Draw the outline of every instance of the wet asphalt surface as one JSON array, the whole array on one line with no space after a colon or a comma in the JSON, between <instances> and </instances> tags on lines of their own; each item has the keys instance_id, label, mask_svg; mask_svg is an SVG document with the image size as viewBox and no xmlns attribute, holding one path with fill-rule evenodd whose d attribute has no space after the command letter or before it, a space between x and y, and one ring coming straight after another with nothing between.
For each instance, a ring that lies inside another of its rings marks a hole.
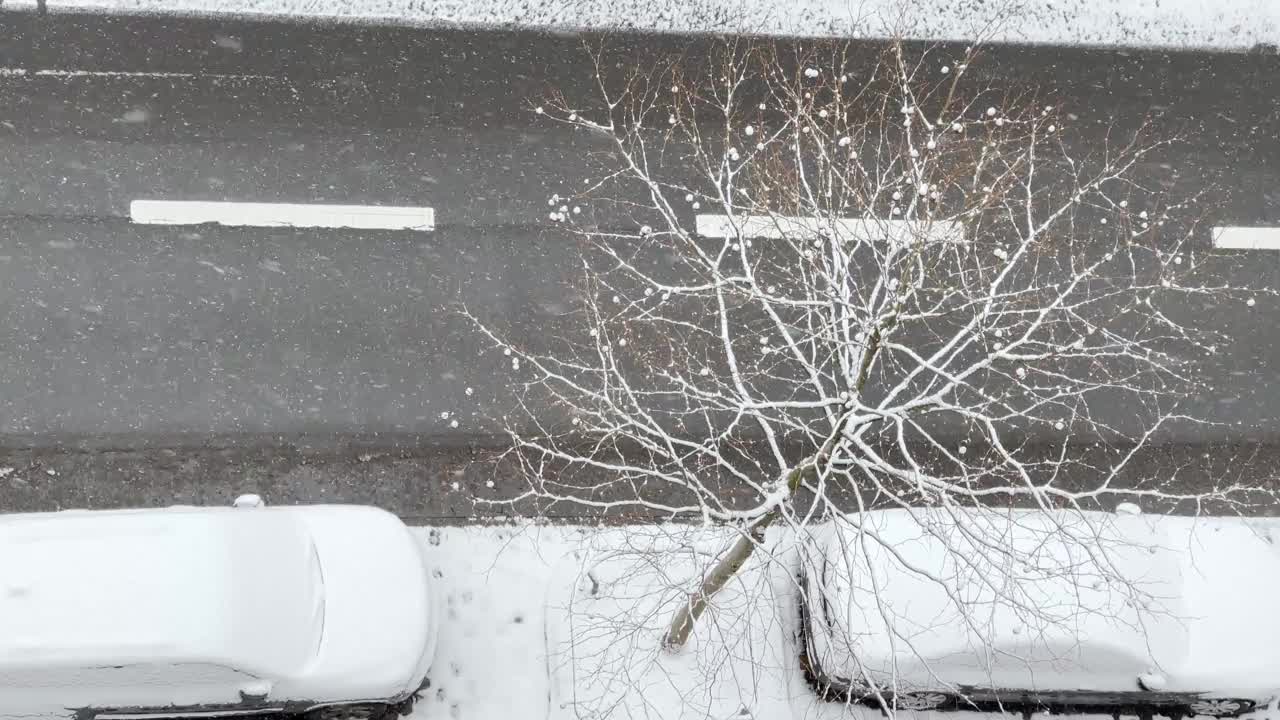
<instances>
[{"instance_id":1,"label":"wet asphalt surface","mask_svg":"<svg viewBox=\"0 0 1280 720\"><path fill-rule=\"evenodd\" d=\"M576 247L546 216L548 195L593 174L601 141L540 120L530 107L553 88L582 99L594 93L582 38L528 33L421 30L210 19L0 15L0 132L0 398L0 491L0 510L219 502L253 489L274 502L373 502L420 522L439 523L528 511L473 503L521 487L519 474L487 459L501 440L498 419L511 405L511 379L457 312L464 305L536 349L568 306ZM1184 191L1205 191L1210 224L1280 225L1280 61L1275 56L1002 47L992 49L983 70L993 82L1032 82L1078 115L1081 143L1146 117L1187 137L1147 168ZM1190 408L1222 424L1166 437L1145 464L1154 474L1225 443L1254 459L1240 465L1251 483L1270 485L1280 422L1274 299L1257 304L1197 308L1237 342L1203 366L1204 387ZM146 227L129 223L128 204L134 198L429 205L438 226L432 233ZM608 40L617 53L641 64L671 52L706 53L704 40L616 35ZM1222 272L1232 283L1274 287L1280 282L1280 252L1221 257ZM1127 408L1102 404L1093 411L1124 426Z\"/></svg>"}]
</instances>

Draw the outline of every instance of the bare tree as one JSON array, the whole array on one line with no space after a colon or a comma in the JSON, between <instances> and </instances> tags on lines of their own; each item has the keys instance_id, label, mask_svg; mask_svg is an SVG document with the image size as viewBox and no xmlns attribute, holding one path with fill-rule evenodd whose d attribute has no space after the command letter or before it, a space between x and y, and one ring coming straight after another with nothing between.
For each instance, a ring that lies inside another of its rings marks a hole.
<instances>
[{"instance_id":1,"label":"bare tree","mask_svg":"<svg viewBox=\"0 0 1280 720\"><path fill-rule=\"evenodd\" d=\"M555 353L533 354L477 320L495 347L512 356L524 401L507 426L530 485L521 497L603 512L640 512L726 525L739 531L671 618L664 645L679 649L715 597L757 551L770 525L803 530L817 520L881 506L960 514L971 508L1015 506L1072 513L1130 502L1198 510L1207 503L1242 504L1244 488L1208 477L1180 487L1135 471L1133 463L1168 427L1199 422L1179 409L1182 399L1199 391L1194 367L1224 342L1197 307L1249 299L1248 292L1213 279L1195 250L1198 198L1168 199L1150 160L1173 139L1152 136L1148 124L1078 134L1066 110L1028 88L1003 87L978 78L979 55L893 44L874 53L830 43L785 53L773 44L728 43L712 58L675 58L663 66L621 75L598 54L599 101L577 107L555 94L534 109L549 122L564 123L609 143L598 177L570 179L570 189L550 198L550 220L582 240L579 306ZM1010 551L968 537L948 541L958 555L983 550L995 564ZM1073 522L1065 535L1087 549L1093 536Z\"/></svg>"}]
</instances>

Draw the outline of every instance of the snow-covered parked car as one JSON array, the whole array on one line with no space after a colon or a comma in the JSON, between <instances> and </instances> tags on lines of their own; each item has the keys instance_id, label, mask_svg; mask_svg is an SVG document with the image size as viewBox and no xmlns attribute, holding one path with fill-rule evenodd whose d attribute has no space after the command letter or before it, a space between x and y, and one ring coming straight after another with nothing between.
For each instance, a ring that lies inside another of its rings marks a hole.
<instances>
[{"instance_id":1,"label":"snow-covered parked car","mask_svg":"<svg viewBox=\"0 0 1280 720\"><path fill-rule=\"evenodd\" d=\"M260 503L237 502L237 507L65 512L0 515L0 717L93 719L298 716L313 720L391 717L408 706L423 683L434 654L438 617L420 543L397 517L376 508L356 506L261 507Z\"/></svg>"},{"instance_id":2,"label":"snow-covered parked car","mask_svg":"<svg viewBox=\"0 0 1280 720\"><path fill-rule=\"evenodd\" d=\"M1280 693L1280 629L1275 610L1280 593L1280 554L1266 525L1234 518L1196 518L1131 513L944 510L936 509L871 511L819 526L803 555L801 579L802 664L812 684L830 697L916 710L948 707L1102 709L1227 717L1262 708Z\"/></svg>"}]
</instances>

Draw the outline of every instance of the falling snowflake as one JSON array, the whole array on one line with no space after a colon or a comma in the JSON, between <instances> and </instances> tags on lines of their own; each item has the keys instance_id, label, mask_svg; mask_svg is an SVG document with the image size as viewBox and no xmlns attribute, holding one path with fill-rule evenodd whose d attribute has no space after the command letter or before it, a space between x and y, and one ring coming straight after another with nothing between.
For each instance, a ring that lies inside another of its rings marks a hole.
<instances>
[{"instance_id":1,"label":"falling snowflake","mask_svg":"<svg viewBox=\"0 0 1280 720\"><path fill-rule=\"evenodd\" d=\"M621 338L618 342L619 347L623 347L627 346L627 342L626 338Z\"/></svg>"},{"instance_id":2,"label":"falling snowflake","mask_svg":"<svg viewBox=\"0 0 1280 720\"><path fill-rule=\"evenodd\" d=\"M490 480L488 480L484 485L488 488L493 488L495 485L494 481Z\"/></svg>"},{"instance_id":3,"label":"falling snowflake","mask_svg":"<svg viewBox=\"0 0 1280 720\"><path fill-rule=\"evenodd\" d=\"M571 113L569 116L569 120L572 121L577 121L579 116L575 113Z\"/></svg>"},{"instance_id":4,"label":"falling snowflake","mask_svg":"<svg viewBox=\"0 0 1280 720\"><path fill-rule=\"evenodd\" d=\"M986 112L988 117L993 117L997 114L997 110L993 107L989 107Z\"/></svg>"},{"instance_id":5,"label":"falling snowflake","mask_svg":"<svg viewBox=\"0 0 1280 720\"><path fill-rule=\"evenodd\" d=\"M693 202L695 196L691 193L687 193L685 197L685 201L688 202Z\"/></svg>"},{"instance_id":6,"label":"falling snowflake","mask_svg":"<svg viewBox=\"0 0 1280 720\"><path fill-rule=\"evenodd\" d=\"M510 348L504 348L503 353L506 356L511 356L512 352Z\"/></svg>"},{"instance_id":7,"label":"falling snowflake","mask_svg":"<svg viewBox=\"0 0 1280 720\"><path fill-rule=\"evenodd\" d=\"M1174 263L1179 265L1183 263L1183 258L1180 256L1176 256L1174 259Z\"/></svg>"},{"instance_id":8,"label":"falling snowflake","mask_svg":"<svg viewBox=\"0 0 1280 720\"><path fill-rule=\"evenodd\" d=\"M450 415L449 411L445 411L440 414L441 419L449 419Z\"/></svg>"},{"instance_id":9,"label":"falling snowflake","mask_svg":"<svg viewBox=\"0 0 1280 720\"><path fill-rule=\"evenodd\" d=\"M951 127L953 131L958 133L963 131L963 125L958 122L954 122Z\"/></svg>"},{"instance_id":10,"label":"falling snowflake","mask_svg":"<svg viewBox=\"0 0 1280 720\"><path fill-rule=\"evenodd\" d=\"M812 79L818 77L820 73L817 69L813 68L805 68L804 75L808 78Z\"/></svg>"},{"instance_id":11,"label":"falling snowflake","mask_svg":"<svg viewBox=\"0 0 1280 720\"><path fill-rule=\"evenodd\" d=\"M701 206L699 202L696 201L692 203L691 207L694 211L699 210Z\"/></svg>"},{"instance_id":12,"label":"falling snowflake","mask_svg":"<svg viewBox=\"0 0 1280 720\"><path fill-rule=\"evenodd\" d=\"M747 125L744 130L744 133L748 136L754 135L754 127L750 125Z\"/></svg>"},{"instance_id":13,"label":"falling snowflake","mask_svg":"<svg viewBox=\"0 0 1280 720\"><path fill-rule=\"evenodd\" d=\"M762 336L759 340L760 345L767 345L769 342L769 338L766 336Z\"/></svg>"},{"instance_id":14,"label":"falling snowflake","mask_svg":"<svg viewBox=\"0 0 1280 720\"><path fill-rule=\"evenodd\" d=\"M1108 222L1107 218L1101 218L1100 223L1104 225L1108 224Z\"/></svg>"},{"instance_id":15,"label":"falling snowflake","mask_svg":"<svg viewBox=\"0 0 1280 720\"><path fill-rule=\"evenodd\" d=\"M677 123L677 119L675 115L670 115L668 120L669 124L673 125Z\"/></svg>"},{"instance_id":16,"label":"falling snowflake","mask_svg":"<svg viewBox=\"0 0 1280 720\"><path fill-rule=\"evenodd\" d=\"M1252 307L1256 305L1256 300L1253 298L1249 298L1246 302L1247 307Z\"/></svg>"},{"instance_id":17,"label":"falling snowflake","mask_svg":"<svg viewBox=\"0 0 1280 720\"><path fill-rule=\"evenodd\" d=\"M932 150L936 149L937 145L936 140L931 139L927 142L926 147L927 149Z\"/></svg>"},{"instance_id":18,"label":"falling snowflake","mask_svg":"<svg viewBox=\"0 0 1280 720\"><path fill-rule=\"evenodd\" d=\"M451 483L451 489L455 491L456 491L460 489L460 484L456 481Z\"/></svg>"},{"instance_id":19,"label":"falling snowflake","mask_svg":"<svg viewBox=\"0 0 1280 720\"><path fill-rule=\"evenodd\" d=\"M758 105L758 109L762 111L767 109L766 108L766 104L765 103L761 103Z\"/></svg>"},{"instance_id":20,"label":"falling snowflake","mask_svg":"<svg viewBox=\"0 0 1280 720\"><path fill-rule=\"evenodd\" d=\"M472 387L466 387L464 393L467 396L472 396L474 391Z\"/></svg>"},{"instance_id":21,"label":"falling snowflake","mask_svg":"<svg viewBox=\"0 0 1280 720\"><path fill-rule=\"evenodd\" d=\"M829 114L827 110L823 109L818 112L820 118L827 118Z\"/></svg>"},{"instance_id":22,"label":"falling snowflake","mask_svg":"<svg viewBox=\"0 0 1280 720\"><path fill-rule=\"evenodd\" d=\"M757 151L758 150L762 150L766 147L764 142L758 142L756 146Z\"/></svg>"},{"instance_id":23,"label":"falling snowflake","mask_svg":"<svg viewBox=\"0 0 1280 720\"><path fill-rule=\"evenodd\" d=\"M580 418L574 417L571 421L572 425L576 426L581 424L581 422Z\"/></svg>"},{"instance_id":24,"label":"falling snowflake","mask_svg":"<svg viewBox=\"0 0 1280 720\"><path fill-rule=\"evenodd\" d=\"M704 377L708 376L712 373L709 368L705 367L699 370L699 375Z\"/></svg>"},{"instance_id":25,"label":"falling snowflake","mask_svg":"<svg viewBox=\"0 0 1280 720\"><path fill-rule=\"evenodd\" d=\"M909 153L910 157L914 158L918 158L919 157L919 153L917 149L913 148L912 147L909 151Z\"/></svg>"},{"instance_id":26,"label":"falling snowflake","mask_svg":"<svg viewBox=\"0 0 1280 720\"><path fill-rule=\"evenodd\" d=\"M958 448L958 454L963 455L967 454L967 446L961 444Z\"/></svg>"},{"instance_id":27,"label":"falling snowflake","mask_svg":"<svg viewBox=\"0 0 1280 720\"><path fill-rule=\"evenodd\" d=\"M459 425L458 421L455 419L450 421L450 427L452 428L457 428Z\"/></svg>"},{"instance_id":28,"label":"falling snowflake","mask_svg":"<svg viewBox=\"0 0 1280 720\"><path fill-rule=\"evenodd\" d=\"M942 74L949 74L950 70L950 68L951 67L943 65L940 70Z\"/></svg>"},{"instance_id":29,"label":"falling snowflake","mask_svg":"<svg viewBox=\"0 0 1280 720\"><path fill-rule=\"evenodd\" d=\"M535 108L535 113L538 114L544 114L544 108L541 106L539 106Z\"/></svg>"},{"instance_id":30,"label":"falling snowflake","mask_svg":"<svg viewBox=\"0 0 1280 720\"><path fill-rule=\"evenodd\" d=\"M1121 208L1127 208L1128 204L1127 200L1121 200L1119 204L1120 209Z\"/></svg>"},{"instance_id":31,"label":"falling snowflake","mask_svg":"<svg viewBox=\"0 0 1280 720\"><path fill-rule=\"evenodd\" d=\"M1054 427L1058 430L1062 430L1065 428L1065 424L1061 421L1057 421L1059 422L1056 422Z\"/></svg>"},{"instance_id":32,"label":"falling snowflake","mask_svg":"<svg viewBox=\"0 0 1280 720\"><path fill-rule=\"evenodd\" d=\"M851 139L846 136L839 139L838 144L841 147L846 147L851 143Z\"/></svg>"},{"instance_id":33,"label":"falling snowflake","mask_svg":"<svg viewBox=\"0 0 1280 720\"><path fill-rule=\"evenodd\" d=\"M651 227L648 225L643 225L640 229L640 233L643 237L649 235L653 232Z\"/></svg>"},{"instance_id":34,"label":"falling snowflake","mask_svg":"<svg viewBox=\"0 0 1280 720\"><path fill-rule=\"evenodd\" d=\"M843 83L847 82L849 78L847 74L842 74L839 80Z\"/></svg>"}]
</instances>

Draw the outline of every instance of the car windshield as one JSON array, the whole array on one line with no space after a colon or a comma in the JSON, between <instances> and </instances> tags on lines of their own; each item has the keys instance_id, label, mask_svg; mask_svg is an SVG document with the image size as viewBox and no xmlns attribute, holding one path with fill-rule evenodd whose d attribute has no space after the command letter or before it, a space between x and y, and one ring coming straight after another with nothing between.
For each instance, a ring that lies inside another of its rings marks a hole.
<instances>
[{"instance_id":1,"label":"car windshield","mask_svg":"<svg viewBox=\"0 0 1280 720\"><path fill-rule=\"evenodd\" d=\"M286 675L299 671L315 657L321 639L324 614L323 572L314 543L305 525L289 513L248 512L232 514L236 526L232 542L231 580L234 609L230 652L233 657L242 657L272 675Z\"/></svg>"}]
</instances>

